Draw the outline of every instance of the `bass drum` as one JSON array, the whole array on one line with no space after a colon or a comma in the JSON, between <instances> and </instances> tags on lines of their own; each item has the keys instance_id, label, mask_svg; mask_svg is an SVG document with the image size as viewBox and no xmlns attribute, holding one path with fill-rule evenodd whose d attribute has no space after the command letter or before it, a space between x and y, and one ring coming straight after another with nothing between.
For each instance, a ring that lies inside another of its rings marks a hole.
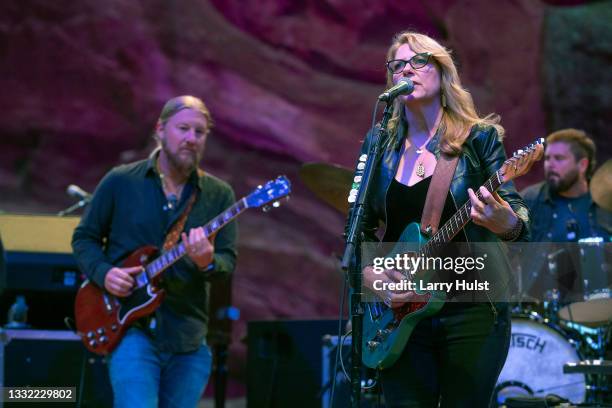
<instances>
[{"instance_id":1,"label":"bass drum","mask_svg":"<svg viewBox=\"0 0 612 408\"><path fill-rule=\"evenodd\" d=\"M495 393L497 403L501 405L508 397L528 396L539 397L544 397L549 394L554 394L567 399L574 403L584 402L586 393L585 374L563 374L563 365L569 362L577 362L581 360L577 351L560 331L532 319L513 317L512 321L511 340L508 356L497 383Z\"/></svg>"}]
</instances>

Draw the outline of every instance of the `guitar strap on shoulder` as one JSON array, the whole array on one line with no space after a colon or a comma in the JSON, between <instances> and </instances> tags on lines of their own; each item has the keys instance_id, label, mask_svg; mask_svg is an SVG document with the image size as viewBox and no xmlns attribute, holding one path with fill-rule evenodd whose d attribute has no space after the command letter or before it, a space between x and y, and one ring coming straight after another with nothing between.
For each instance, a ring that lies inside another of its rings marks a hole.
<instances>
[{"instance_id":1,"label":"guitar strap on shoulder","mask_svg":"<svg viewBox=\"0 0 612 408\"><path fill-rule=\"evenodd\" d=\"M195 189L190 197L185 209L178 220L176 221L167 235L165 241L163 245L163 250L166 251L173 247L178 241L181 233L182 232L187 218L192 208L196 198L196 189Z\"/></svg>"},{"instance_id":2,"label":"guitar strap on shoulder","mask_svg":"<svg viewBox=\"0 0 612 408\"><path fill-rule=\"evenodd\" d=\"M437 232L442 213L447 196L449 192L451 181L458 163L459 156L451 156L441 153L437 162L427 194L421 222L421 232L430 237Z\"/></svg>"}]
</instances>

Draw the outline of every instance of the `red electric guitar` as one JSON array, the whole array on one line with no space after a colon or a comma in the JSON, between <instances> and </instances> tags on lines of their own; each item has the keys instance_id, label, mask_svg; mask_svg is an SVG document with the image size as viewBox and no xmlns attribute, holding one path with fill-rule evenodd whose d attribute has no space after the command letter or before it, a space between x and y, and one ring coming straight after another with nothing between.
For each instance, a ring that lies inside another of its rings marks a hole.
<instances>
[{"instance_id":1,"label":"red electric guitar","mask_svg":"<svg viewBox=\"0 0 612 408\"><path fill-rule=\"evenodd\" d=\"M144 266L144 271L134 276L136 283L135 289L129 297L119 298L109 293L92 282L86 280L81 286L75 299L75 312L76 328L86 348L94 353L104 355L110 353L120 342L124 334L132 323L139 318L152 314L159 306L164 298L164 291L155 289L155 285L159 280L163 272L186 254L184 245L180 243L161 254L155 246L145 246L136 250L122 263L122 267ZM249 208L263 207L264 210L279 206L278 200L290 194L291 188L289 180L283 175L276 179L268 182L234 204L203 227L207 237L212 236L228 223Z\"/></svg>"}]
</instances>

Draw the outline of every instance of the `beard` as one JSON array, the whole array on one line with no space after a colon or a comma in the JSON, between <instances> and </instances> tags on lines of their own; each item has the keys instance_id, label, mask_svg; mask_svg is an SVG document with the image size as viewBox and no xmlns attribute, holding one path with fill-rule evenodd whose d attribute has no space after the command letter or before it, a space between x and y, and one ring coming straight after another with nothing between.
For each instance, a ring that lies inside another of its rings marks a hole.
<instances>
[{"instance_id":1,"label":"beard","mask_svg":"<svg viewBox=\"0 0 612 408\"><path fill-rule=\"evenodd\" d=\"M171 151L168 147L165 138L161 138L162 149L166 155L170 164L184 176L189 176L197 167L202 155L194 150L180 149L175 152Z\"/></svg>"},{"instance_id":2,"label":"beard","mask_svg":"<svg viewBox=\"0 0 612 408\"><path fill-rule=\"evenodd\" d=\"M577 183L579 178L579 174L578 169L573 169L568 172L564 177L561 177L557 174L546 174L546 179L548 184L553 192L558 193L562 193L568 190L572 187Z\"/></svg>"}]
</instances>

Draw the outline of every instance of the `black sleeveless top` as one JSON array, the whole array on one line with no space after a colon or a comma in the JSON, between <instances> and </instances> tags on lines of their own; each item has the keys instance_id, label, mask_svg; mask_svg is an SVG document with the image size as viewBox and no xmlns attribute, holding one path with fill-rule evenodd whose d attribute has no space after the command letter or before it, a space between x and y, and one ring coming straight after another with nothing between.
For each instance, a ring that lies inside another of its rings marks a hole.
<instances>
[{"instance_id":1,"label":"black sleeveless top","mask_svg":"<svg viewBox=\"0 0 612 408\"><path fill-rule=\"evenodd\" d=\"M399 182L393 177L387 193L386 203L387 223L383 242L397 242L403 231L407 225L413 222L420 223L428 190L431 182L431 176L423 180L412 186L407 186ZM439 225L440 228L457 210L449 193L446 198ZM453 238L452 242L465 242L466 238L462 230Z\"/></svg>"}]
</instances>

